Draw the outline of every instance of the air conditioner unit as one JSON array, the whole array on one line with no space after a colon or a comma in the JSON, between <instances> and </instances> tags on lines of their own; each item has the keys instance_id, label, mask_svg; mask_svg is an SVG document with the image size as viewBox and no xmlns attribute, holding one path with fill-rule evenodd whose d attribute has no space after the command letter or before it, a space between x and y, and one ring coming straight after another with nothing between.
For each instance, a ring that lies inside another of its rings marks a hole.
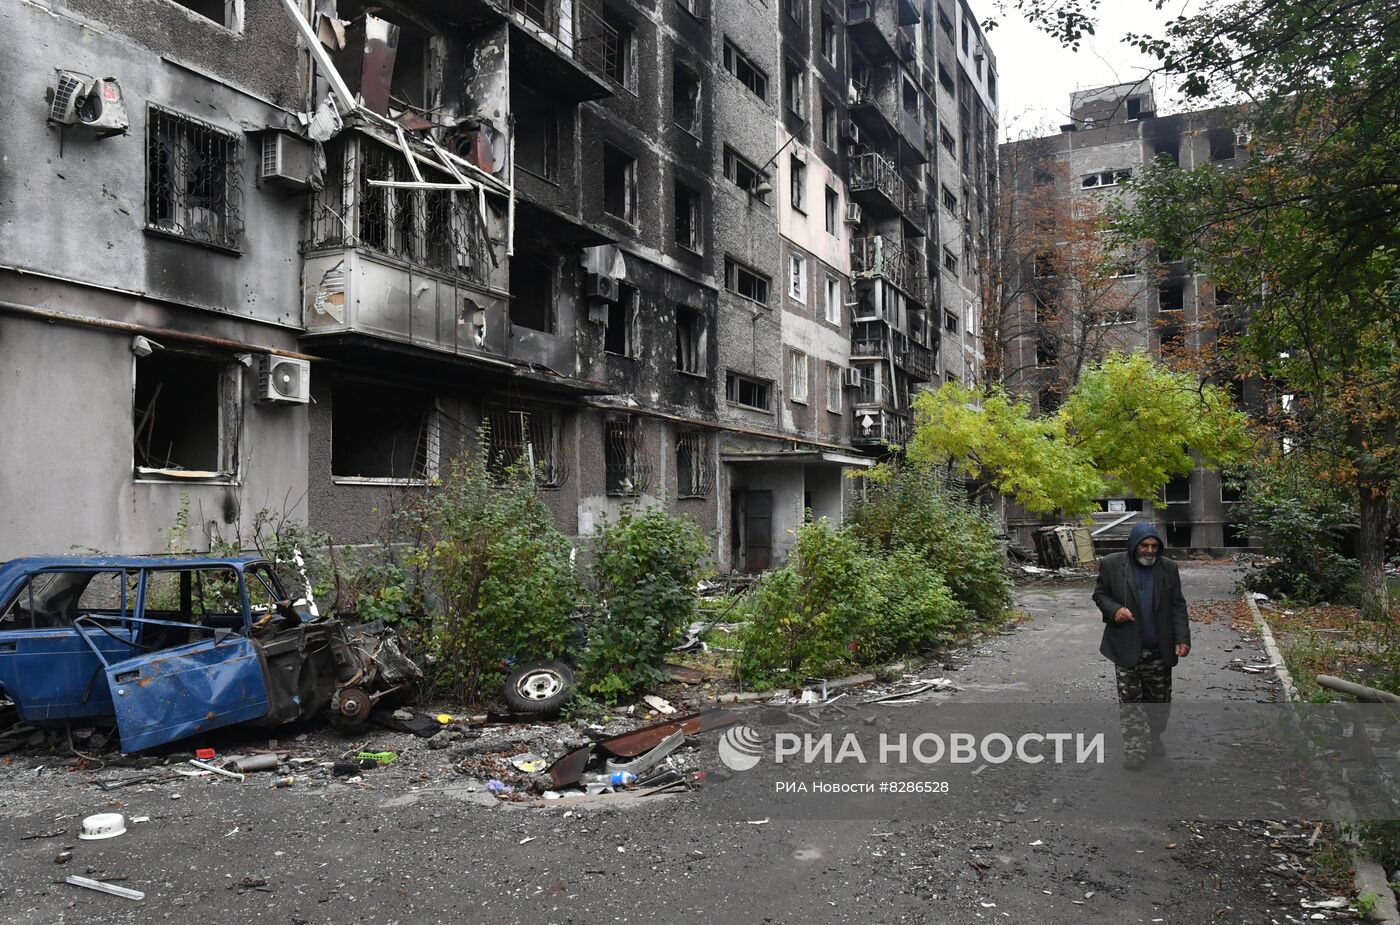
<instances>
[{"instance_id":1,"label":"air conditioner unit","mask_svg":"<svg viewBox=\"0 0 1400 925\"><path fill-rule=\"evenodd\" d=\"M1251 146L1252 142L1252 133L1245 129L1236 129L1236 146L1242 148L1247 148Z\"/></svg>"},{"instance_id":2,"label":"air conditioner unit","mask_svg":"<svg viewBox=\"0 0 1400 925\"><path fill-rule=\"evenodd\" d=\"M840 140L849 144L860 144L860 135L859 128L853 120L849 119L842 119L839 123L839 130L838 132Z\"/></svg>"},{"instance_id":3,"label":"air conditioner unit","mask_svg":"<svg viewBox=\"0 0 1400 925\"><path fill-rule=\"evenodd\" d=\"M618 282L614 277L598 273L586 273L584 294L586 299L613 302L617 301L619 294Z\"/></svg>"},{"instance_id":4,"label":"air conditioner unit","mask_svg":"<svg viewBox=\"0 0 1400 925\"><path fill-rule=\"evenodd\" d=\"M859 225L862 219L862 213L861 206L857 203L848 203L846 205L845 222L854 225Z\"/></svg>"},{"instance_id":5,"label":"air conditioner unit","mask_svg":"<svg viewBox=\"0 0 1400 925\"><path fill-rule=\"evenodd\" d=\"M97 79L84 74L58 69L57 85L49 90L49 120L62 125L74 125L92 130L99 138L123 133L130 127L120 88L115 78Z\"/></svg>"},{"instance_id":6,"label":"air conditioner unit","mask_svg":"<svg viewBox=\"0 0 1400 925\"><path fill-rule=\"evenodd\" d=\"M864 377L862 370L855 367L844 368L843 375L843 385L848 388L861 388L863 383Z\"/></svg>"},{"instance_id":7,"label":"air conditioner unit","mask_svg":"<svg viewBox=\"0 0 1400 925\"><path fill-rule=\"evenodd\" d=\"M258 174L260 181L275 183L296 190L310 189L309 179L314 172L312 146L298 137L279 131L267 131L261 137L261 154Z\"/></svg>"},{"instance_id":8,"label":"air conditioner unit","mask_svg":"<svg viewBox=\"0 0 1400 925\"><path fill-rule=\"evenodd\" d=\"M310 361L263 353L259 358L257 399L262 402L305 404L310 401Z\"/></svg>"}]
</instances>

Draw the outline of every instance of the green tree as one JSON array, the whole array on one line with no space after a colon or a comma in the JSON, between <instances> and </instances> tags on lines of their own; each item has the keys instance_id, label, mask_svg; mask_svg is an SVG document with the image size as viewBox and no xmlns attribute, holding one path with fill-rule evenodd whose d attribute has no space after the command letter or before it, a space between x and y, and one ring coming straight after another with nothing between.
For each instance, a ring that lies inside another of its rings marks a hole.
<instances>
[{"instance_id":1,"label":"green tree","mask_svg":"<svg viewBox=\"0 0 1400 925\"><path fill-rule=\"evenodd\" d=\"M911 461L924 466L955 463L996 491L1013 497L1028 510L1040 513L1086 514L1094 509L1094 500L1119 489L1153 500L1172 477L1193 471L1197 455L1207 466L1225 467L1248 459L1253 443L1246 416L1234 408L1227 392L1185 373L1167 369L1141 353L1111 355L1083 372L1064 405L1053 414L1034 418L1028 405L995 386L973 392L954 382L915 398L916 427L907 452Z\"/></svg>"}]
</instances>

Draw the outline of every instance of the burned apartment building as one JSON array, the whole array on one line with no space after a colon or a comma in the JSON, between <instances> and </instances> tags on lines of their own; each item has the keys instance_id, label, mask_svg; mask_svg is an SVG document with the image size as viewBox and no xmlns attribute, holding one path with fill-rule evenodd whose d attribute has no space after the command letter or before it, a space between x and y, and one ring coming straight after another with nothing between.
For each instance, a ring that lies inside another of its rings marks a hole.
<instances>
[{"instance_id":1,"label":"burned apartment building","mask_svg":"<svg viewBox=\"0 0 1400 925\"><path fill-rule=\"evenodd\" d=\"M782 560L806 511L840 520L853 488L846 477L907 440L911 393L942 377L975 376L977 291L964 269L984 240L994 154L994 63L967 6L942 0L781 0L770 6L727 0L384 0L122 0L24 0L0 14L18 45L6 66L21 113L0 170L7 215L0 280L1 419L33 442L1 476L0 557L78 547L125 553L161 550L184 518L192 545L244 535L259 510L306 521L343 543L374 541L403 500L445 475L460 452L533 465L560 530L580 537L634 499L665 503L707 530L720 568L754 572ZM959 206L933 192L957 188Z\"/></svg>"},{"instance_id":2,"label":"burned apartment building","mask_svg":"<svg viewBox=\"0 0 1400 925\"><path fill-rule=\"evenodd\" d=\"M1112 351L1147 351L1169 364L1187 362L1231 390L1242 407L1253 407L1259 397L1256 382L1239 380L1214 348L1219 336L1239 329L1241 314L1232 294L1212 283L1207 269L1145 241L1137 252L1109 254L1096 242L1093 220L1113 196L1131 195L1129 181L1145 166L1162 157L1187 169L1210 163L1224 170L1248 154L1248 123L1238 106L1175 114L1159 113L1151 84L1145 81L1079 91L1072 95L1070 119L1057 135L1008 143L1001 155L1004 188L1010 193L1018 226L1010 236L1006 264L1013 268L1011 322L1007 324L1007 384L1046 413L1059 406L1078 369ZM1140 518L1154 519L1170 547L1216 549L1249 546L1250 539L1231 514L1240 494L1217 472L1199 467L1188 476L1172 479L1156 502L1134 497L1100 498L1098 541L1112 545ZM1012 508L1007 526L1024 543L1040 519ZM1100 263L1114 258L1122 265L1105 279Z\"/></svg>"}]
</instances>

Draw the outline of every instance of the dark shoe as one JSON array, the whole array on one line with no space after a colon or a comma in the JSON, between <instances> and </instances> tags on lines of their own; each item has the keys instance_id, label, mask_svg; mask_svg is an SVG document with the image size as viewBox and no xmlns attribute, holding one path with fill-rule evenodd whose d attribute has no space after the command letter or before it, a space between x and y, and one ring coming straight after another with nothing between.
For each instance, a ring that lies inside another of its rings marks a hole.
<instances>
[{"instance_id":1,"label":"dark shoe","mask_svg":"<svg viewBox=\"0 0 1400 925\"><path fill-rule=\"evenodd\" d=\"M1122 766L1125 770L1134 771L1138 771L1142 770L1146 763L1145 757L1138 755L1131 755L1124 758Z\"/></svg>"},{"instance_id":2,"label":"dark shoe","mask_svg":"<svg viewBox=\"0 0 1400 925\"><path fill-rule=\"evenodd\" d=\"M1157 758L1163 758L1167 756L1167 751L1160 737L1153 737L1150 753L1150 757Z\"/></svg>"}]
</instances>

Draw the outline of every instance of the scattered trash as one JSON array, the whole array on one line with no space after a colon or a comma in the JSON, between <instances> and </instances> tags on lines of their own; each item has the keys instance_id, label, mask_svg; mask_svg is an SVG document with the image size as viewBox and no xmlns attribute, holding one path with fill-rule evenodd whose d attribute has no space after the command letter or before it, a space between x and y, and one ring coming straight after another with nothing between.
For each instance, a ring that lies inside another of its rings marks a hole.
<instances>
[{"instance_id":1,"label":"scattered trash","mask_svg":"<svg viewBox=\"0 0 1400 925\"><path fill-rule=\"evenodd\" d=\"M216 757L217 753L215 749L211 748L200 748L195 750L195 755L196 759L207 761L211 761Z\"/></svg>"},{"instance_id":2,"label":"scattered trash","mask_svg":"<svg viewBox=\"0 0 1400 925\"><path fill-rule=\"evenodd\" d=\"M746 824L753 825L764 825L769 823L770 819L767 817L759 820L748 820Z\"/></svg>"},{"instance_id":3,"label":"scattered trash","mask_svg":"<svg viewBox=\"0 0 1400 925\"><path fill-rule=\"evenodd\" d=\"M1303 908L1316 910L1321 909L1345 909L1349 907L1351 901L1346 897L1336 897L1326 900L1313 901L1305 899L1299 900Z\"/></svg>"},{"instance_id":4,"label":"scattered trash","mask_svg":"<svg viewBox=\"0 0 1400 925\"><path fill-rule=\"evenodd\" d=\"M274 780L271 785L271 788L275 789L286 788L294 786L296 779L294 776L285 776Z\"/></svg>"},{"instance_id":5,"label":"scattered trash","mask_svg":"<svg viewBox=\"0 0 1400 925\"><path fill-rule=\"evenodd\" d=\"M151 818L150 816L143 815L141 816L134 816L129 821L134 824L149 823Z\"/></svg>"},{"instance_id":6,"label":"scattered trash","mask_svg":"<svg viewBox=\"0 0 1400 925\"><path fill-rule=\"evenodd\" d=\"M82 822L78 837L83 840L101 840L120 836L126 832L125 817L119 813L100 813L85 818Z\"/></svg>"},{"instance_id":7,"label":"scattered trash","mask_svg":"<svg viewBox=\"0 0 1400 925\"><path fill-rule=\"evenodd\" d=\"M79 876L67 876L64 882L71 885L124 898L135 900L145 900L144 892L115 885Z\"/></svg>"},{"instance_id":8,"label":"scattered trash","mask_svg":"<svg viewBox=\"0 0 1400 925\"><path fill-rule=\"evenodd\" d=\"M637 781L637 775L629 771L618 771L609 773L599 774L594 777L595 782L607 785L613 787L624 787L634 785Z\"/></svg>"},{"instance_id":9,"label":"scattered trash","mask_svg":"<svg viewBox=\"0 0 1400 925\"><path fill-rule=\"evenodd\" d=\"M70 850L63 850L56 854L54 858L54 864L59 865L65 864L72 860L73 856L73 852Z\"/></svg>"},{"instance_id":10,"label":"scattered trash","mask_svg":"<svg viewBox=\"0 0 1400 925\"><path fill-rule=\"evenodd\" d=\"M536 836L528 836L519 840L518 844L523 845L536 839Z\"/></svg>"},{"instance_id":11,"label":"scattered trash","mask_svg":"<svg viewBox=\"0 0 1400 925\"><path fill-rule=\"evenodd\" d=\"M510 762L516 769L528 773L537 773L545 770L549 763L545 758L532 752L526 752L511 758Z\"/></svg>"},{"instance_id":12,"label":"scattered trash","mask_svg":"<svg viewBox=\"0 0 1400 925\"><path fill-rule=\"evenodd\" d=\"M232 779L240 781L244 781L244 774L230 771L195 759L190 759L189 764L202 770Z\"/></svg>"},{"instance_id":13,"label":"scattered trash","mask_svg":"<svg viewBox=\"0 0 1400 925\"><path fill-rule=\"evenodd\" d=\"M436 716L437 722L442 725L448 725L454 721L453 715L448 713L441 713Z\"/></svg>"},{"instance_id":14,"label":"scattered trash","mask_svg":"<svg viewBox=\"0 0 1400 925\"><path fill-rule=\"evenodd\" d=\"M676 712L675 708L667 701L660 697L653 695L647 695L642 698L645 703L662 715L669 715Z\"/></svg>"},{"instance_id":15,"label":"scattered trash","mask_svg":"<svg viewBox=\"0 0 1400 925\"><path fill-rule=\"evenodd\" d=\"M407 722L414 719L414 714L410 711L403 709L395 709L391 715L392 719L402 722Z\"/></svg>"},{"instance_id":16,"label":"scattered trash","mask_svg":"<svg viewBox=\"0 0 1400 925\"><path fill-rule=\"evenodd\" d=\"M237 771L245 773L277 769L281 763L279 757L275 754L259 754L251 756L234 758L231 763Z\"/></svg>"},{"instance_id":17,"label":"scattered trash","mask_svg":"<svg viewBox=\"0 0 1400 925\"><path fill-rule=\"evenodd\" d=\"M652 750L630 761L618 761L610 758L606 763L606 767L609 772L630 772L638 775L656 765L677 749L685 740L685 731L678 729L663 740Z\"/></svg>"},{"instance_id":18,"label":"scattered trash","mask_svg":"<svg viewBox=\"0 0 1400 925\"><path fill-rule=\"evenodd\" d=\"M356 754L356 759L362 768L374 765L382 766L387 765L393 762L398 758L398 753L391 751L383 751L379 752L361 751Z\"/></svg>"},{"instance_id":19,"label":"scattered trash","mask_svg":"<svg viewBox=\"0 0 1400 925\"><path fill-rule=\"evenodd\" d=\"M514 792L514 788L497 779L493 779L486 782L486 789L491 792L498 794L509 794Z\"/></svg>"}]
</instances>

